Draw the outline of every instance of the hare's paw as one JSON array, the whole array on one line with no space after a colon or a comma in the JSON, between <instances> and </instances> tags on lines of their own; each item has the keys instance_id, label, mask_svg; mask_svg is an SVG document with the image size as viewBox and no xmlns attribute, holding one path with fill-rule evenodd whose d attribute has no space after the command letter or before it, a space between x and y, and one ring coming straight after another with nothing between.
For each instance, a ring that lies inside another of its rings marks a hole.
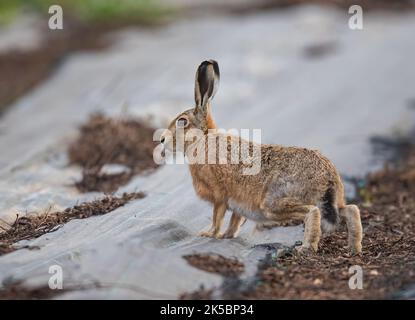
<instances>
[{"instance_id":1,"label":"hare's paw","mask_svg":"<svg viewBox=\"0 0 415 320\"><path fill-rule=\"evenodd\" d=\"M233 232L226 232L224 233L219 235L218 238L221 239L232 239L237 237L237 234Z\"/></svg>"},{"instance_id":2,"label":"hare's paw","mask_svg":"<svg viewBox=\"0 0 415 320\"><path fill-rule=\"evenodd\" d=\"M305 245L304 244L296 247L295 248L296 252L301 255L306 255L316 253L318 249L318 244L315 244Z\"/></svg>"},{"instance_id":3,"label":"hare's paw","mask_svg":"<svg viewBox=\"0 0 415 320\"><path fill-rule=\"evenodd\" d=\"M210 229L207 231L201 231L198 235L202 237L216 238L220 238L220 233L215 230Z\"/></svg>"},{"instance_id":4,"label":"hare's paw","mask_svg":"<svg viewBox=\"0 0 415 320\"><path fill-rule=\"evenodd\" d=\"M351 253L353 255L358 255L362 254L362 244L359 242L349 242L347 248Z\"/></svg>"}]
</instances>

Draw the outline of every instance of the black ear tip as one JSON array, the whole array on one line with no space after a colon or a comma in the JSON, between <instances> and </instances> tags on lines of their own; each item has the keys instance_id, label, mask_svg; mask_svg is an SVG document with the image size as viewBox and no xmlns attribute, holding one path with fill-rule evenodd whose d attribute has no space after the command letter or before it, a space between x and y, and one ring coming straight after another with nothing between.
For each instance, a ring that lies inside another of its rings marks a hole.
<instances>
[{"instance_id":1,"label":"black ear tip","mask_svg":"<svg viewBox=\"0 0 415 320\"><path fill-rule=\"evenodd\" d=\"M200 70L204 70L210 65L212 65L215 73L219 76L220 74L219 70L219 66L216 60L210 59L211 60L206 60L201 63L198 69Z\"/></svg>"}]
</instances>

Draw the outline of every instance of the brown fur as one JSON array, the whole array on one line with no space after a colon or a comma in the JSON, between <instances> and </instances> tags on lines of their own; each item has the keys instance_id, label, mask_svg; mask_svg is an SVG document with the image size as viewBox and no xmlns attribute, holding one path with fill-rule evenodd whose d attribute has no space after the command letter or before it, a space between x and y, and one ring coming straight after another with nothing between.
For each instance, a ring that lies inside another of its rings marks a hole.
<instances>
[{"instance_id":1,"label":"brown fur","mask_svg":"<svg viewBox=\"0 0 415 320\"><path fill-rule=\"evenodd\" d=\"M174 134L164 142L166 148L175 151L176 119L184 118L189 122L183 133L194 127L203 130L205 139L200 139L195 142L186 142L184 146L185 153L194 155L205 149L206 156L212 151L207 148L207 139L226 139L228 146L228 164L189 164L194 188L199 197L212 203L214 207L212 226L209 230L201 233L202 236L225 238L235 237L246 218L253 220L259 224L296 218L303 218L305 222L305 231L303 245L300 250L307 249L317 250L321 232L322 219L321 215L322 203L329 189L334 192L333 207L346 221L349 232L349 245L354 252L361 252L362 232L359 209L353 205L347 206L344 199L344 188L340 177L334 165L318 151L301 148L266 144L260 145L243 140L238 137L215 132L215 124L211 115L210 101L213 96L205 96L206 102L200 105L204 92L197 92L200 88L212 86L215 75L211 66L215 61L210 61L200 65L195 81L205 81L199 74L206 74L206 83L196 84L196 107L179 114L172 122L168 129ZM238 143L249 148L251 156L261 163L260 173L254 175L242 175L245 164L230 164L231 143ZM228 229L224 234L219 233L227 209L233 210L233 214ZM202 65L205 69L200 72Z\"/></svg>"}]
</instances>

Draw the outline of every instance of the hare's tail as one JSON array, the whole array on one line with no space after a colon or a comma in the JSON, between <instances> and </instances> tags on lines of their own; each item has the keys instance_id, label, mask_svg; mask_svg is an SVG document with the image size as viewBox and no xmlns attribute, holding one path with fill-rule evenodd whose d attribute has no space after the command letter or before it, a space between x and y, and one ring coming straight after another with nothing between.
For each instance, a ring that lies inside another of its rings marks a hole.
<instances>
[{"instance_id":1,"label":"hare's tail","mask_svg":"<svg viewBox=\"0 0 415 320\"><path fill-rule=\"evenodd\" d=\"M335 230L340 220L339 215L339 211L337 201L337 196L335 187L331 184L326 191L321 201L321 206L320 206L322 218L321 221L321 227L325 233L331 232Z\"/></svg>"}]
</instances>

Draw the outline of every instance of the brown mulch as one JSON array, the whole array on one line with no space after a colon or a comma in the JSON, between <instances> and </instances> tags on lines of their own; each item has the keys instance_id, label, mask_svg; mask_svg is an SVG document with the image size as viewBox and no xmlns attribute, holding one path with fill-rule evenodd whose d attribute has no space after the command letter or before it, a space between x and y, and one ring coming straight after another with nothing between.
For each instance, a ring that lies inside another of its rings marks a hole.
<instances>
[{"instance_id":1,"label":"brown mulch","mask_svg":"<svg viewBox=\"0 0 415 320\"><path fill-rule=\"evenodd\" d=\"M244 272L244 265L236 259L231 258L227 258L221 255L215 254L192 254L183 256L183 257L188 263L194 267L207 272L216 273L228 277L238 276Z\"/></svg>"},{"instance_id":2,"label":"brown mulch","mask_svg":"<svg viewBox=\"0 0 415 320\"><path fill-rule=\"evenodd\" d=\"M101 114L94 114L80 129L80 133L79 137L70 147L68 152L71 164L75 164L80 165L83 169L83 175L81 181L76 182L76 186L81 192L98 191L110 193L118 189L122 185L126 184L134 175L141 173L146 170L158 168L153 159L153 151L156 144L153 140L154 129L143 121L128 119L115 119L109 118ZM101 173L102 167L107 164L119 164L127 167L130 171L113 174Z\"/></svg>"},{"instance_id":3,"label":"brown mulch","mask_svg":"<svg viewBox=\"0 0 415 320\"><path fill-rule=\"evenodd\" d=\"M31 288L25 286L20 283L16 283L6 287L6 288L0 290L0 300L43 300L50 299L56 296L65 292L64 290L53 290L46 286L45 287Z\"/></svg>"},{"instance_id":4,"label":"brown mulch","mask_svg":"<svg viewBox=\"0 0 415 320\"><path fill-rule=\"evenodd\" d=\"M291 249L283 251L266 263L258 263L257 275L246 285L230 292L223 284L221 288L216 288L231 299L378 299L399 298L401 292L415 282L415 197L415 147L412 147L401 163L387 166L382 170L368 176L366 184L360 191L371 202L365 207L361 206L362 223L364 228L363 251L361 255L352 256L345 247L347 243L347 235L344 225L335 233L322 239L318 253L301 256ZM350 277L349 268L354 265L361 266L363 271L363 289L351 290L348 285ZM199 295L204 299L210 298L213 291L204 290L183 294L182 297L192 297L196 299Z\"/></svg>"},{"instance_id":5,"label":"brown mulch","mask_svg":"<svg viewBox=\"0 0 415 320\"><path fill-rule=\"evenodd\" d=\"M363 242L363 256L350 256L349 251L342 247L347 243L346 231L329 237L322 240L319 251L316 255L302 256L288 254L277 259L274 266L268 267L258 271L258 284L252 291L240 293L241 297L251 299L377 299L390 298L398 290L415 281L415 254L412 252L415 244L415 239L413 235L402 236L390 230L390 226L374 227L368 226L365 230L365 238ZM349 268L354 265L361 266L363 271L363 290L350 290L348 284L350 276ZM364 222L376 217L376 213L364 211Z\"/></svg>"},{"instance_id":6,"label":"brown mulch","mask_svg":"<svg viewBox=\"0 0 415 320\"><path fill-rule=\"evenodd\" d=\"M0 234L0 256L19 249L29 247L17 247L13 245L19 241L37 238L45 234L56 230L66 223L74 219L84 219L93 216L106 214L120 207L133 200L142 198L146 195L140 192L134 193L124 193L121 197L113 196L105 196L104 198L90 202L85 202L70 208L68 208L61 212L47 212L43 214L31 214L17 218L11 227L6 231ZM31 247L28 249L37 249Z\"/></svg>"},{"instance_id":7,"label":"brown mulch","mask_svg":"<svg viewBox=\"0 0 415 320\"><path fill-rule=\"evenodd\" d=\"M395 10L400 11L415 8L415 2L412 0L340 0L269 0L267 1L262 1L249 3L238 8L234 6L229 6L230 11L236 13L248 13L257 10L281 9L303 4L309 4L324 5L342 8L343 9L347 9L353 5L360 5L364 11L373 10Z\"/></svg>"},{"instance_id":8,"label":"brown mulch","mask_svg":"<svg viewBox=\"0 0 415 320\"><path fill-rule=\"evenodd\" d=\"M181 300L208 300L212 299L213 289L205 289L202 285L199 289L193 292L186 292L180 295L179 298Z\"/></svg>"}]
</instances>

